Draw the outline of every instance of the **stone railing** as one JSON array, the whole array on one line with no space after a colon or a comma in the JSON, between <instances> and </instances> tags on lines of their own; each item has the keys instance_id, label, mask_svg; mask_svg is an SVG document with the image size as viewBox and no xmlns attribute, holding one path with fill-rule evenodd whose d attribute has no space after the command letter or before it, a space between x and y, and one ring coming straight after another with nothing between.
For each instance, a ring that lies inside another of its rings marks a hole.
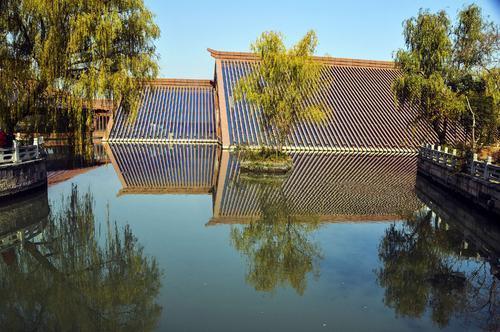
<instances>
[{"instance_id":1,"label":"stone railing","mask_svg":"<svg viewBox=\"0 0 500 332\"><path fill-rule=\"evenodd\" d=\"M468 174L469 174L475 177L480 178L489 182L493 182L500 183L500 166L492 164L492 158L488 156L486 160L478 160L477 154L475 154L468 160L463 157L459 156L456 149L450 151L446 146L443 150L440 146L428 145L421 147L419 154L421 158L430 160L451 170L459 170L464 163L468 166L464 168Z\"/></svg>"},{"instance_id":2,"label":"stone railing","mask_svg":"<svg viewBox=\"0 0 500 332\"><path fill-rule=\"evenodd\" d=\"M469 171L471 175L479 177L489 181L494 182L500 183L500 166L492 164L492 157L487 157L487 159L483 161L479 161L477 158L477 154L474 154L473 159L470 163Z\"/></svg>"},{"instance_id":3,"label":"stone railing","mask_svg":"<svg viewBox=\"0 0 500 332\"><path fill-rule=\"evenodd\" d=\"M459 161L462 159L458 156L456 148L450 151L446 146L442 151L441 146L436 146L427 144L426 146L421 147L419 154L421 158L431 160L446 167L450 169L456 169L459 165Z\"/></svg>"},{"instance_id":4,"label":"stone railing","mask_svg":"<svg viewBox=\"0 0 500 332\"><path fill-rule=\"evenodd\" d=\"M35 160L41 158L42 154L42 150L41 146L43 143L43 137L33 139L33 145L21 145L19 141L15 140L13 142L13 147L5 149L0 147L0 165L15 164L28 161Z\"/></svg>"}]
</instances>

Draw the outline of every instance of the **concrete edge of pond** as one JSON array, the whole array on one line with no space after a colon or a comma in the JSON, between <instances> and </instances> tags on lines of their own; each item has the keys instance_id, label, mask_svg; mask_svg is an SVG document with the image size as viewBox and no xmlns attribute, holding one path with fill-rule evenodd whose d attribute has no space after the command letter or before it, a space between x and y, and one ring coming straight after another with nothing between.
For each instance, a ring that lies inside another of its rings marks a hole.
<instances>
[{"instance_id":1,"label":"concrete edge of pond","mask_svg":"<svg viewBox=\"0 0 500 332\"><path fill-rule=\"evenodd\" d=\"M47 186L47 180L46 161L43 157L38 159L17 163L12 163L0 166L0 201L10 198L43 186Z\"/></svg>"}]
</instances>

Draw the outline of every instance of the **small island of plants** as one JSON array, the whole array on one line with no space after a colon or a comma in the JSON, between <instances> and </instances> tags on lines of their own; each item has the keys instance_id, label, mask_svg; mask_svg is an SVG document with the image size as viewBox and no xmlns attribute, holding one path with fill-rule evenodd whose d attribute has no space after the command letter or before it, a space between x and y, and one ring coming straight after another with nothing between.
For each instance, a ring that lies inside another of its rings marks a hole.
<instances>
[{"instance_id":1,"label":"small island of plants","mask_svg":"<svg viewBox=\"0 0 500 332\"><path fill-rule=\"evenodd\" d=\"M285 174L293 168L293 161L290 155L282 151L276 149L265 147L264 146L259 149L241 148L243 147L238 148L237 150L240 161L240 169L242 172L259 174L262 173L277 175Z\"/></svg>"}]
</instances>

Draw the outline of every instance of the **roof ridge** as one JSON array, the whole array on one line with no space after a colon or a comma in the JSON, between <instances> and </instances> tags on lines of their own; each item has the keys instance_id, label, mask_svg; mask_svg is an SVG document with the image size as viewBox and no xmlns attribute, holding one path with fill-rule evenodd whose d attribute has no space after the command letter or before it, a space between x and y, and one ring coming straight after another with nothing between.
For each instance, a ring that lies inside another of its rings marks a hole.
<instances>
[{"instance_id":1,"label":"roof ridge","mask_svg":"<svg viewBox=\"0 0 500 332\"><path fill-rule=\"evenodd\" d=\"M196 87L213 87L214 83L212 80L206 79L189 79L169 78L158 78L149 80L145 82L155 86L163 86L161 85L170 86L185 86L191 87L189 86Z\"/></svg>"},{"instance_id":2,"label":"roof ridge","mask_svg":"<svg viewBox=\"0 0 500 332\"><path fill-rule=\"evenodd\" d=\"M319 61L327 65L335 66L354 67L376 68L379 69L396 69L394 61L372 60L360 59L344 58L340 58L325 56L313 56L313 60ZM245 52L236 52L220 51L208 48L208 52L216 59L230 60L251 61L258 61L259 57L253 53Z\"/></svg>"}]
</instances>

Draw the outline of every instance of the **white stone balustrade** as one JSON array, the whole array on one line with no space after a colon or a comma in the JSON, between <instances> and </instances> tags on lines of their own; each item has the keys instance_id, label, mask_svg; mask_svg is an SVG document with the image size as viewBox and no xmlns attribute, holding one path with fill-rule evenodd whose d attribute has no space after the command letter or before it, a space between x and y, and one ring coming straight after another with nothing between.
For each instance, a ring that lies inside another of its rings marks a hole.
<instances>
[{"instance_id":1,"label":"white stone balustrade","mask_svg":"<svg viewBox=\"0 0 500 332\"><path fill-rule=\"evenodd\" d=\"M453 149L451 154L446 146L442 151L441 146L436 146L428 144L420 148L420 157L424 159L431 160L436 163L444 166L455 171L457 169L459 157L457 155L457 150ZM474 154L468 168L469 174L487 181L500 183L500 166L492 164L492 157L487 157L487 160L478 160L478 155Z\"/></svg>"},{"instance_id":2,"label":"white stone balustrade","mask_svg":"<svg viewBox=\"0 0 500 332\"><path fill-rule=\"evenodd\" d=\"M42 150L40 146L43 144L43 137L38 137L33 140L33 145L20 145L20 142L16 140L13 141L13 146L10 148L0 148L0 165L20 163L38 159L41 157L41 152Z\"/></svg>"}]
</instances>

